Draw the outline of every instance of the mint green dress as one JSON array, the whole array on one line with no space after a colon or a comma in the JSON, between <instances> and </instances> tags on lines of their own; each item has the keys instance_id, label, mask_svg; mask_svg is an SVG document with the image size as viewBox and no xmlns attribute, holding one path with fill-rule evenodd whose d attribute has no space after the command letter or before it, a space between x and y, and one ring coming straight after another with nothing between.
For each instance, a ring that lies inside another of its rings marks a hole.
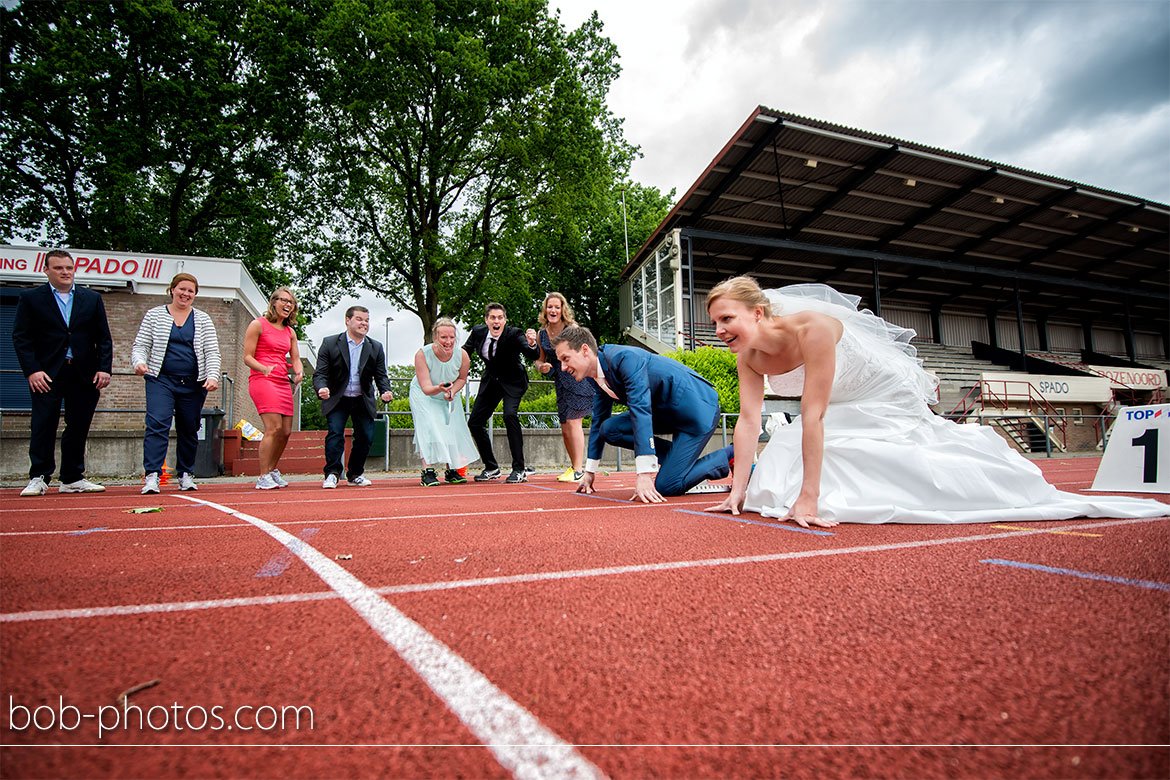
<instances>
[{"instance_id":1,"label":"mint green dress","mask_svg":"<svg viewBox=\"0 0 1170 780\"><path fill-rule=\"evenodd\" d=\"M451 469L462 468L478 458L478 453L469 431L461 403L458 398L451 402L446 401L441 393L431 396L424 394L416 376L410 383L409 398L415 433L413 440L416 452L428 466L444 463ZM456 346L448 362L442 362L435 356L432 343L422 348L432 384L452 383L459 377L463 351Z\"/></svg>"}]
</instances>

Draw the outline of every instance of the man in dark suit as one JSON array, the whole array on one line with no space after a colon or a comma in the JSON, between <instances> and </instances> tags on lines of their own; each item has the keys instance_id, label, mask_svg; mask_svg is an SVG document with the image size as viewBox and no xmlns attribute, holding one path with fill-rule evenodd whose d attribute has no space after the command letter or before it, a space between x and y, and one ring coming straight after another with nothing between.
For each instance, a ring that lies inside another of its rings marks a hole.
<instances>
[{"instance_id":1,"label":"man in dark suit","mask_svg":"<svg viewBox=\"0 0 1170 780\"><path fill-rule=\"evenodd\" d=\"M485 468L474 480L481 481L498 479L501 475L486 425L498 404L503 400L503 416L512 458L512 471L505 482L517 483L526 482L522 435L518 412L519 403L529 383L522 357L535 360L539 355L535 332L527 334L518 328L506 326L506 312L503 304L492 302L486 308L484 324L474 326L463 347L471 359L483 358L485 367L468 423L469 428Z\"/></svg>"},{"instance_id":2,"label":"man in dark suit","mask_svg":"<svg viewBox=\"0 0 1170 780\"><path fill-rule=\"evenodd\" d=\"M607 345L599 348L587 328L566 327L552 343L563 368L578 380L586 380L594 386L595 397L584 476L577 491L590 493L605 443L634 450L637 478L635 497L646 503L663 502L663 496L681 495L705 479L722 479L730 474L730 459L734 451L730 446L699 457L721 418L718 395L711 383L678 361L634 347ZM625 404L630 410L611 417L613 404ZM673 439L662 438L659 434L673 434Z\"/></svg>"},{"instance_id":3,"label":"man in dark suit","mask_svg":"<svg viewBox=\"0 0 1170 780\"><path fill-rule=\"evenodd\" d=\"M84 478L86 442L101 390L110 384L112 361L112 340L101 294L74 284L75 261L67 251L51 250L44 259L48 283L22 292L16 309L12 337L18 360L29 384L31 412L29 453L30 457L30 481L21 496L43 495L54 471L56 434L64 402L65 426L61 439L60 493L103 492L105 488Z\"/></svg>"},{"instance_id":4,"label":"man in dark suit","mask_svg":"<svg viewBox=\"0 0 1170 780\"><path fill-rule=\"evenodd\" d=\"M322 401L322 412L329 422L325 445L324 488L336 488L343 469L346 420L353 418L353 438L346 476L349 485L368 486L374 484L362 474L372 441L376 411L375 384L383 401L388 403L392 399L383 346L367 336L369 325L369 311L363 306L351 306L346 312L346 332L325 339L319 351L312 383Z\"/></svg>"}]
</instances>

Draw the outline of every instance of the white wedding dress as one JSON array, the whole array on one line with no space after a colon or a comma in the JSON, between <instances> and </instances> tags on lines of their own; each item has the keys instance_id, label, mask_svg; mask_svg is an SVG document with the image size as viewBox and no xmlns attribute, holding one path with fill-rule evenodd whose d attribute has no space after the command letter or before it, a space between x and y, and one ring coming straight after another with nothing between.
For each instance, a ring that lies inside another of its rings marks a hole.
<instances>
[{"instance_id":1,"label":"white wedding dress","mask_svg":"<svg viewBox=\"0 0 1170 780\"><path fill-rule=\"evenodd\" d=\"M818 509L822 518L851 523L962 523L1058 520L1079 517L1157 517L1170 515L1170 504L1130 497L1088 496L1059 491L1045 480L1037 466L1016 452L988 426L954 423L932 413L927 404L936 398L937 379L923 369L910 340L915 332L885 322L867 310L857 311L858 300L823 285L807 284L766 291L778 316L809 309L832 315L845 325L837 346L835 375L824 423L824 453ZM747 489L744 508L771 517L783 517L797 497L802 483L801 426L799 418L776 429L758 460ZM784 374L767 377L773 392L783 396L800 396L803 390L804 366Z\"/></svg>"}]
</instances>

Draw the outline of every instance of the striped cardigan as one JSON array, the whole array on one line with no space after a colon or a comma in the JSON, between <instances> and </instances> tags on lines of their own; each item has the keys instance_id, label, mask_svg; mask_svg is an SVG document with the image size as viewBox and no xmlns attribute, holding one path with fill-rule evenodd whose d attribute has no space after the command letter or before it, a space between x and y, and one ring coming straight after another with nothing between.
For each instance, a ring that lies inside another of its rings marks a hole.
<instances>
[{"instance_id":1,"label":"striped cardigan","mask_svg":"<svg viewBox=\"0 0 1170 780\"><path fill-rule=\"evenodd\" d=\"M161 370L174 320L165 304L147 311L135 338L131 352L131 366L146 363L149 375L157 376ZM211 377L220 382L221 358L215 329L211 319L206 313L193 308L191 314L194 318L194 350L196 355L198 371L197 379L201 382Z\"/></svg>"}]
</instances>

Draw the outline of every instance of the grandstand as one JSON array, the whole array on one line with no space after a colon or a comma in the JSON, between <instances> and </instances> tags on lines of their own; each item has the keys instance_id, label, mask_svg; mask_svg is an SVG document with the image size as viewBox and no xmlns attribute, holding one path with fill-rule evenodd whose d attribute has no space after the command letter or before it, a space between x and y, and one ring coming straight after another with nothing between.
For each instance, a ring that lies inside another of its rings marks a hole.
<instances>
[{"instance_id":1,"label":"grandstand","mask_svg":"<svg viewBox=\"0 0 1170 780\"><path fill-rule=\"evenodd\" d=\"M623 270L620 301L626 340L659 352L719 343L705 315L705 292L727 276L749 273L768 288L816 281L861 297L863 305L894 323L914 329L925 365L941 378L939 413L952 413L977 388L981 417L1048 408L1040 420L1075 407L1081 418L1107 415L1120 403L1146 403L1164 398L1170 343L1170 209L1167 205L919 144L760 107L756 108ZM988 377L1033 385L1025 403L1020 393L1003 392L1006 409L988 410ZM1040 377L1084 377L1070 384L1080 389L1060 397L1068 381L1045 381L1046 394L1039 389ZM1036 437L1020 436L1017 445L1026 450ZM1110 398L1097 403L1105 385Z\"/></svg>"}]
</instances>

